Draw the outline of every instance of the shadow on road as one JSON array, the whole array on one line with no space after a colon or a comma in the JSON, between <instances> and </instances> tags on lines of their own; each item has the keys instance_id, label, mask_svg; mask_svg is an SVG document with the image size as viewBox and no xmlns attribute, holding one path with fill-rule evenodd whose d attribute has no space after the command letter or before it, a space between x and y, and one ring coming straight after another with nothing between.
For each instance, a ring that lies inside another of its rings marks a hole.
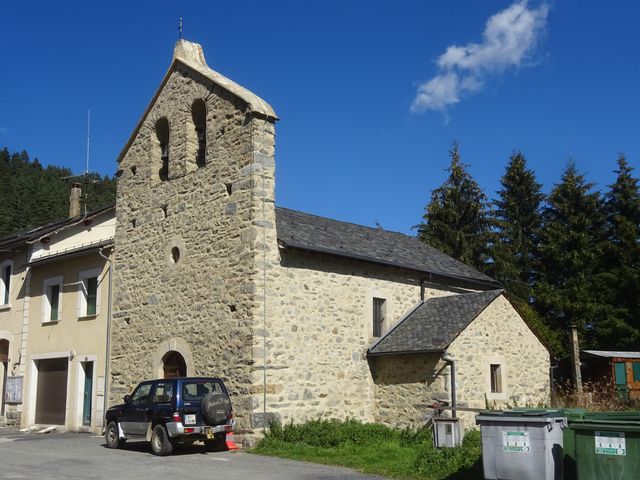
<instances>
[{"instance_id":1,"label":"shadow on road","mask_svg":"<svg viewBox=\"0 0 640 480\"><path fill-rule=\"evenodd\" d=\"M229 450L224 440L220 440L206 446L200 442L192 444L177 443L174 448L172 455L185 455L202 454L220 452L224 452ZM123 447L120 450L143 453L152 455L149 442L143 441L127 441ZM108 448L105 442L100 445L104 448Z\"/></svg>"}]
</instances>

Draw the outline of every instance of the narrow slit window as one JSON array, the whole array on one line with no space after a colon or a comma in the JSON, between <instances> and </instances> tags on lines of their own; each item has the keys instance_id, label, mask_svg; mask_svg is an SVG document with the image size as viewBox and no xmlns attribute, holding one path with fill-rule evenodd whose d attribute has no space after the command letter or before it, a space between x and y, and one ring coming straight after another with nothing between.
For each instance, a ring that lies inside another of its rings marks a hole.
<instances>
[{"instance_id":1,"label":"narrow slit window","mask_svg":"<svg viewBox=\"0 0 640 480\"><path fill-rule=\"evenodd\" d=\"M160 167L158 173L160 180L165 181L168 179L169 167L169 140L170 136L169 129L169 123L167 119L163 117L157 121L155 127L157 139L159 143L160 155Z\"/></svg>"},{"instance_id":2,"label":"narrow slit window","mask_svg":"<svg viewBox=\"0 0 640 480\"><path fill-rule=\"evenodd\" d=\"M379 337L382 335L383 325L385 320L386 300L382 298L373 298L373 337Z\"/></svg>"},{"instance_id":3,"label":"narrow slit window","mask_svg":"<svg viewBox=\"0 0 640 480\"><path fill-rule=\"evenodd\" d=\"M192 118L197 140L196 163L198 167L204 167L206 164L206 105L203 99L196 99L192 106Z\"/></svg>"},{"instance_id":4,"label":"narrow slit window","mask_svg":"<svg viewBox=\"0 0 640 480\"><path fill-rule=\"evenodd\" d=\"M491 393L502 393L502 379L501 364L490 364L490 375L491 389Z\"/></svg>"}]
</instances>

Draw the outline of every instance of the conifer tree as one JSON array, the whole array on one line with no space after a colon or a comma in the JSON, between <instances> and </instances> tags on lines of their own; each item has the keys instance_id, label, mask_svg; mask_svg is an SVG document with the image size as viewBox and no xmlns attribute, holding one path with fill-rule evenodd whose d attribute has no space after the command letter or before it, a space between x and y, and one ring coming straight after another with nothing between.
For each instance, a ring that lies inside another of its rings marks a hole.
<instances>
[{"instance_id":1,"label":"conifer tree","mask_svg":"<svg viewBox=\"0 0 640 480\"><path fill-rule=\"evenodd\" d=\"M443 185L432 192L431 199L425 210L423 221L418 227L419 238L426 243L473 267L483 270L485 265L489 232L487 210L487 199L479 186L471 176L461 161L457 143L454 143L450 152L451 163L448 169L449 176Z\"/></svg>"},{"instance_id":2,"label":"conifer tree","mask_svg":"<svg viewBox=\"0 0 640 480\"><path fill-rule=\"evenodd\" d=\"M541 192L541 186L536 180L534 172L527 168L526 159L519 151L511 156L501 180L502 189L498 191L498 199L494 201L494 208L492 215L496 238L491 249L492 262L490 272L494 278L501 282L510 293L526 301L530 299L538 239L542 220L541 213L541 206L544 196Z\"/></svg>"},{"instance_id":3,"label":"conifer tree","mask_svg":"<svg viewBox=\"0 0 640 480\"><path fill-rule=\"evenodd\" d=\"M605 210L607 217L607 246L605 254L606 269L601 287L607 301L616 313L599 330L600 341L609 348L636 348L640 340L640 191L637 179L632 175L633 169L628 163L625 157L622 153L617 160L617 177L615 183L610 186L605 198Z\"/></svg>"},{"instance_id":4,"label":"conifer tree","mask_svg":"<svg viewBox=\"0 0 640 480\"><path fill-rule=\"evenodd\" d=\"M570 160L562 176L561 182L554 187L548 198L548 205L543 211L543 227L541 231L538 268L534 290L534 305L553 328L566 331L574 323L579 326L582 332L594 332L585 338L582 347L598 345L597 332L603 319L607 319L611 313L601 298L600 292L605 230L605 217L600 193L592 191L593 184L586 182L584 176L578 173L574 162Z\"/></svg>"}]
</instances>

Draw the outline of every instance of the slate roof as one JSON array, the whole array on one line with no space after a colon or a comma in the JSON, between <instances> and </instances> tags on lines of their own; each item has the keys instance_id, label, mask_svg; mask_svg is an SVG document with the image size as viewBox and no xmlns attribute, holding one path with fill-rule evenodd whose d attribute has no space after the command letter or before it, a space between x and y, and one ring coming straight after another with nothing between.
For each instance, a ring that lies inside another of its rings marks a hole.
<instances>
[{"instance_id":1,"label":"slate roof","mask_svg":"<svg viewBox=\"0 0 640 480\"><path fill-rule=\"evenodd\" d=\"M315 251L408 269L438 276L446 277L449 281L480 283L486 288L499 288L500 284L491 278L436 249L425 244L416 238L401 233L383 230L331 219L276 206L276 223L278 239L284 247Z\"/></svg>"},{"instance_id":2,"label":"slate roof","mask_svg":"<svg viewBox=\"0 0 640 480\"><path fill-rule=\"evenodd\" d=\"M478 293L471 293L432 298L420 303L379 340L371 346L368 353L372 355L429 352L441 352L447 349L453 340L492 302L501 294L504 290L492 290Z\"/></svg>"},{"instance_id":3,"label":"slate roof","mask_svg":"<svg viewBox=\"0 0 640 480\"><path fill-rule=\"evenodd\" d=\"M28 229L14 233L0 239L0 252L5 251L11 251L11 249L36 241L42 237L55 234L81 221L89 221L101 214L110 210L115 210L115 204L111 204L91 212L73 217L55 221L49 224Z\"/></svg>"}]
</instances>

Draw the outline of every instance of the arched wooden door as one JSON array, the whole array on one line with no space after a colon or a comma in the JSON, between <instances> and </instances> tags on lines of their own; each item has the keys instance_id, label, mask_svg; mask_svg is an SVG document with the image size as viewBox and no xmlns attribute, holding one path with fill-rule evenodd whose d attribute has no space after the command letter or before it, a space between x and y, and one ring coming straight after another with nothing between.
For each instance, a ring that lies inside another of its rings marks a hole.
<instances>
[{"instance_id":1,"label":"arched wooden door","mask_svg":"<svg viewBox=\"0 0 640 480\"><path fill-rule=\"evenodd\" d=\"M164 355L163 360L163 364L164 378L187 377L187 369L185 359L179 352L171 351Z\"/></svg>"}]
</instances>

